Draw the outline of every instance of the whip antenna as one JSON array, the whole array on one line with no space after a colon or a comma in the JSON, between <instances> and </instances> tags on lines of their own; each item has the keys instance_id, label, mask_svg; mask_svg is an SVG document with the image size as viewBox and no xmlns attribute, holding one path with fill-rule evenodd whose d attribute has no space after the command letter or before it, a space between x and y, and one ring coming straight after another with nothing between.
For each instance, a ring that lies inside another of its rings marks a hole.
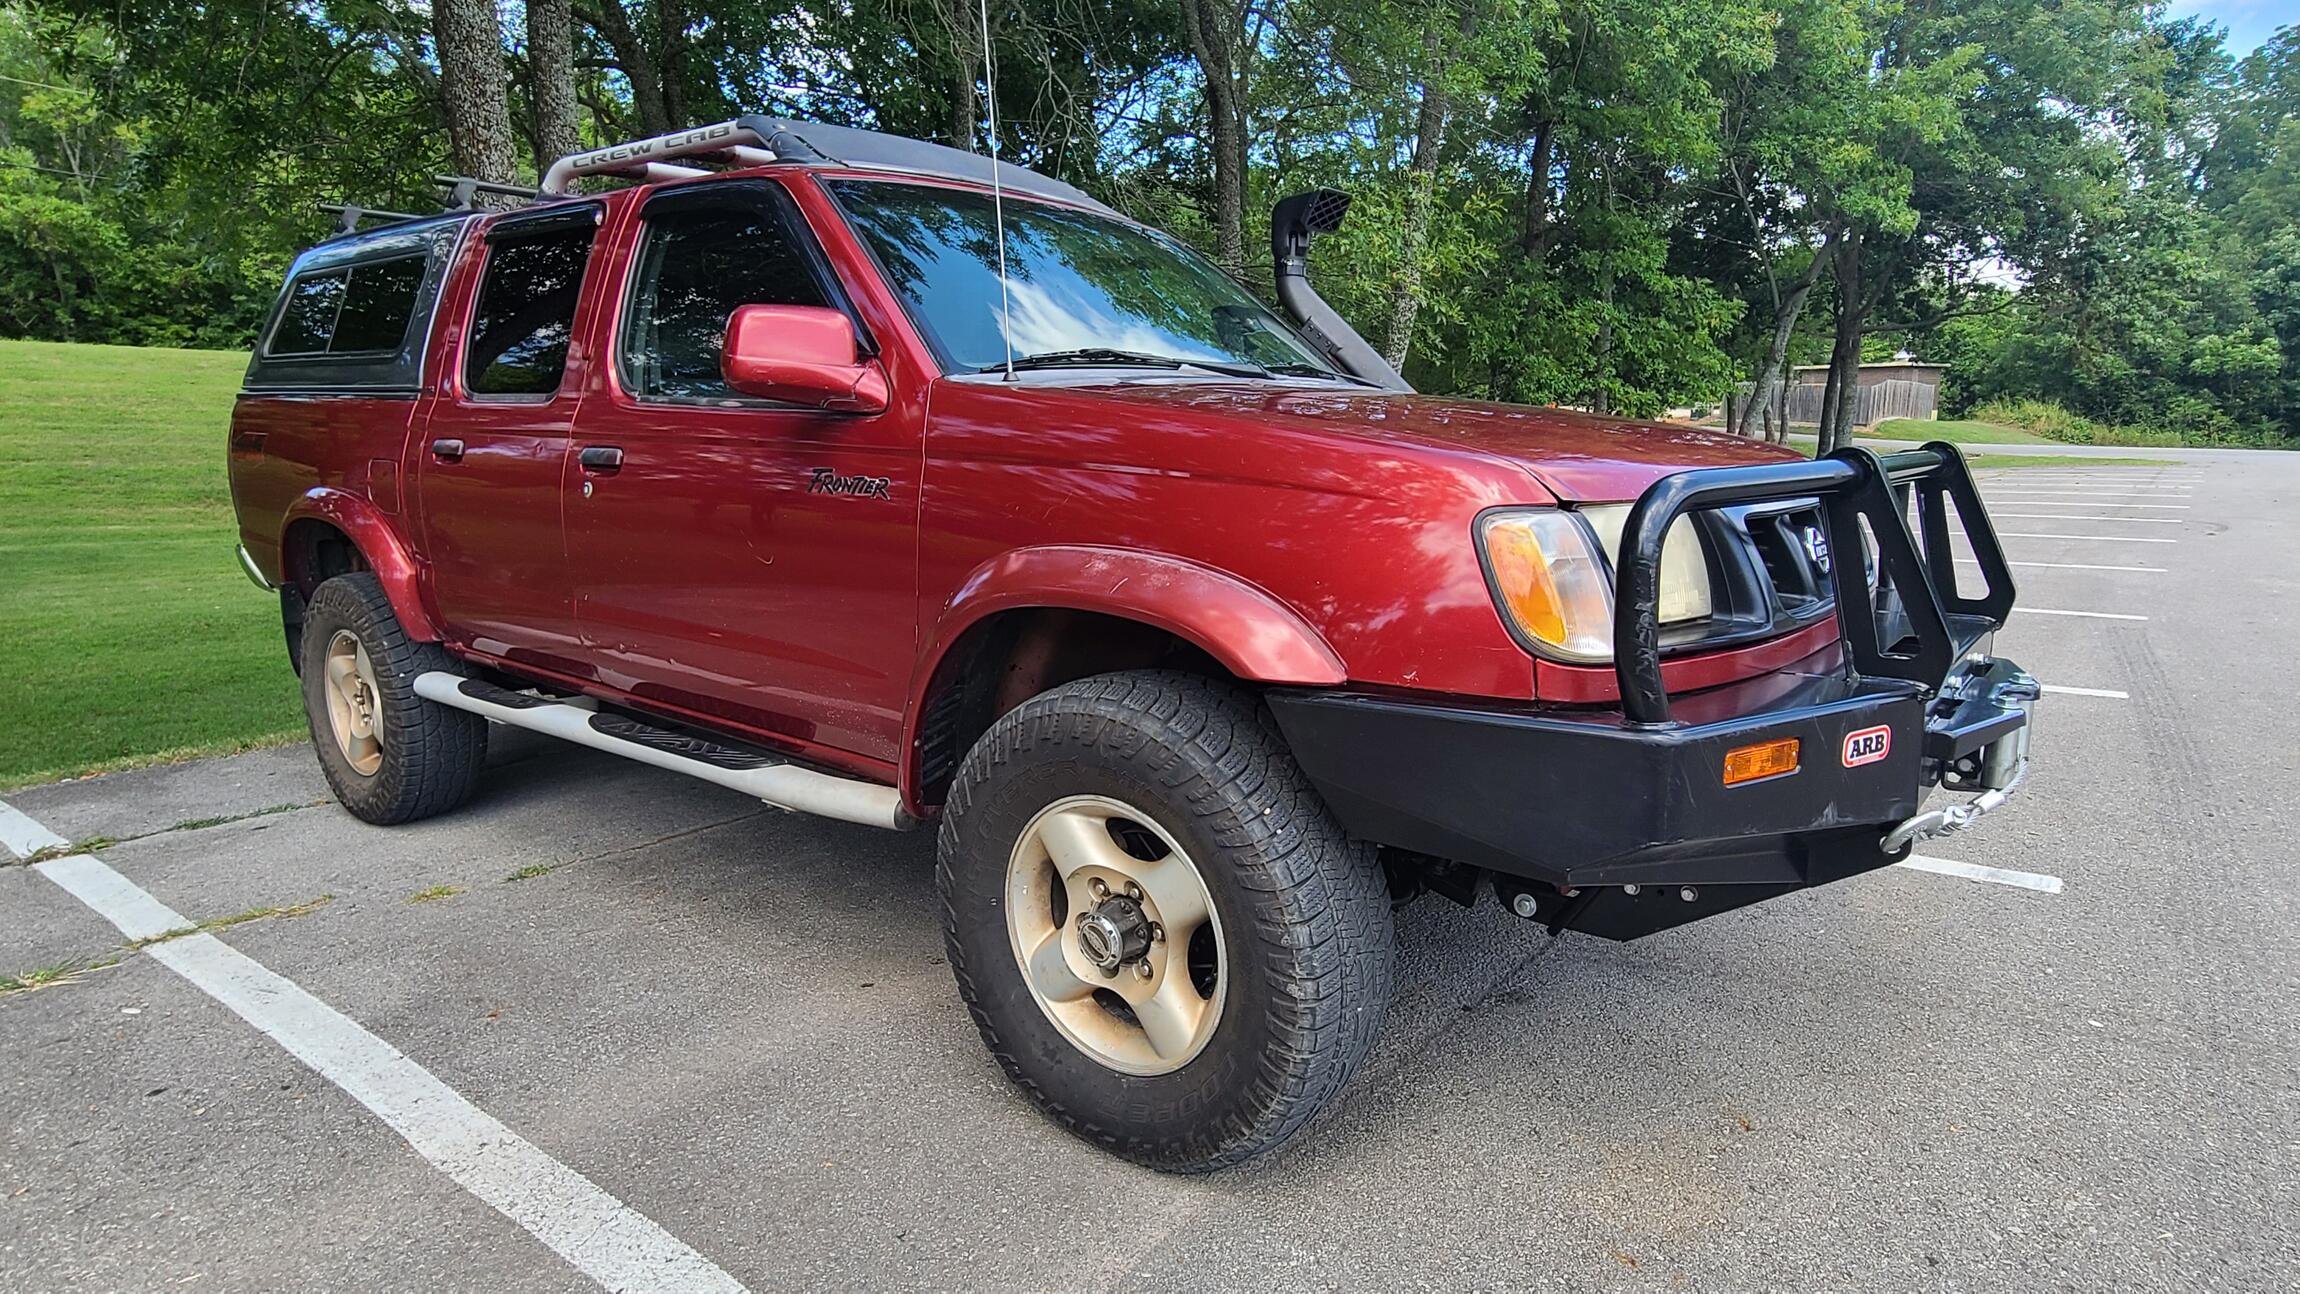
<instances>
[{"instance_id":1,"label":"whip antenna","mask_svg":"<svg viewBox=\"0 0 2300 1294\"><path fill-rule=\"evenodd\" d=\"M1005 356L1005 381L1015 381L1013 345L1011 335L1011 311L1003 228L1003 199L1000 173L995 62L988 23L987 0L979 0L990 140L991 176L994 204L994 240L997 251L998 273L1001 298L1000 325Z\"/></svg>"}]
</instances>

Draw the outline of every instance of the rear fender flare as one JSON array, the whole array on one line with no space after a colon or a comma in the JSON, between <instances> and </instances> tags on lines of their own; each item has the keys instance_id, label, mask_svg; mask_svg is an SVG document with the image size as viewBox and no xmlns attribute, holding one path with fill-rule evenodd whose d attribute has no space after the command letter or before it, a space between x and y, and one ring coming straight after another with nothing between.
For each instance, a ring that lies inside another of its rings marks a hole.
<instances>
[{"instance_id":1,"label":"rear fender flare","mask_svg":"<svg viewBox=\"0 0 2300 1294\"><path fill-rule=\"evenodd\" d=\"M311 519L327 523L347 537L377 577L403 630L415 641L438 642L445 637L422 601L418 565L394 526L370 500L352 493L329 487L315 487L292 503L282 523L283 552L281 577L284 582L293 576L286 568L284 537L297 521Z\"/></svg>"}]
</instances>

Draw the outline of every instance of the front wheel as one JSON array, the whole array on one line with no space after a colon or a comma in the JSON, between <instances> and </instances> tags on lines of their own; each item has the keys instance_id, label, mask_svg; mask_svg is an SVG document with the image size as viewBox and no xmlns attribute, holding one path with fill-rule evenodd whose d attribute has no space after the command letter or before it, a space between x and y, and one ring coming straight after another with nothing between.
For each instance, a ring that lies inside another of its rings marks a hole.
<instances>
[{"instance_id":1,"label":"front wheel","mask_svg":"<svg viewBox=\"0 0 2300 1294\"><path fill-rule=\"evenodd\" d=\"M1334 1098L1369 1049L1389 996L1393 950L1387 893L1371 847L1346 836L1301 775L1257 699L1233 686L1188 675L1144 672L1098 676L1035 697L998 721L967 757L945 806L937 864L950 958L962 994L990 1050L1015 1082L1061 1124L1123 1156L1168 1171L1206 1171L1249 1158L1284 1141Z\"/></svg>"}]
</instances>

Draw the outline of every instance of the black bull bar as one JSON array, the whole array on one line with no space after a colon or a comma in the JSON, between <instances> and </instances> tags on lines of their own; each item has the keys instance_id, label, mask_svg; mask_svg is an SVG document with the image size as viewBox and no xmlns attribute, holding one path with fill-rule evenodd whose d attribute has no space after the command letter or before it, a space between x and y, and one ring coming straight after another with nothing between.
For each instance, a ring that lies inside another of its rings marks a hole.
<instances>
[{"instance_id":1,"label":"black bull bar","mask_svg":"<svg viewBox=\"0 0 2300 1294\"><path fill-rule=\"evenodd\" d=\"M1912 450L1882 456L1856 446L1813 461L1693 470L1661 478L1640 495L1625 524L1615 574L1615 664L1624 718L1635 725L1668 724L1671 711L1660 664L1659 575L1663 542L1672 524L1686 513L1741 504L1816 496L1821 502L1831 559L1829 565L1844 645L1858 675L1904 679L1929 690L1937 688L1972 644L2004 623L2012 608L2015 588L2001 547L1962 455L1951 443L1933 442ZM1949 528L1952 501L1986 589L1978 598L1959 595ZM1875 550L1878 577L1872 591L1864 555L1864 531ZM1907 520L1913 495L1922 547Z\"/></svg>"},{"instance_id":2,"label":"black bull bar","mask_svg":"<svg viewBox=\"0 0 2300 1294\"><path fill-rule=\"evenodd\" d=\"M1924 837L1958 829L2004 801L2025 769L2032 680L2012 662L1974 654L2011 612L2015 592L2006 560L1960 451L1937 443L1884 456L1854 447L1815 461L1690 470L1655 481L1630 510L1615 566L1618 708L1408 696L1352 689L1274 689L1266 695L1298 762L1351 833L1438 864L1485 869L1516 911L1549 925L1626 940L1886 865ZM1819 501L1843 659L1823 668L1792 667L1675 699L1664 690L1657 609L1663 538L1681 515L1707 509L1804 498ZM1791 773L1732 784L1720 777L1728 752L1760 742L1792 742L1805 755ZM1960 593L1951 522L1961 527L1984 592ZM1983 793L1972 803L1920 814L1933 787Z\"/></svg>"}]
</instances>

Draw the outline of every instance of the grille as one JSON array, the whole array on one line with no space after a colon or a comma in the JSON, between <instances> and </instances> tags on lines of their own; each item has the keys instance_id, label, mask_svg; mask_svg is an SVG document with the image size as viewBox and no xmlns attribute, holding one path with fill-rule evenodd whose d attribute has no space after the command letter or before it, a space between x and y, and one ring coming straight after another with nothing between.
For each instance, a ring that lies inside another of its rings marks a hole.
<instances>
[{"instance_id":1,"label":"grille","mask_svg":"<svg viewBox=\"0 0 2300 1294\"><path fill-rule=\"evenodd\" d=\"M1818 509L1806 508L1746 517L1747 527L1780 611L1794 613L1832 597L1825 530Z\"/></svg>"}]
</instances>

